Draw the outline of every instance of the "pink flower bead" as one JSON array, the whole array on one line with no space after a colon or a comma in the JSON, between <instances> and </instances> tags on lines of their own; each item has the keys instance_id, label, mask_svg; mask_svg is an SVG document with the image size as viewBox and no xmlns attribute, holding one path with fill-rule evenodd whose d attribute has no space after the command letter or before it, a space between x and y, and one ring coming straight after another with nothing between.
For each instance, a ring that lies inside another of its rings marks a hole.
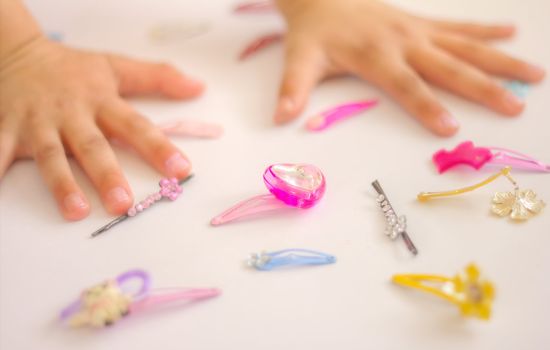
<instances>
[{"instance_id":1,"label":"pink flower bead","mask_svg":"<svg viewBox=\"0 0 550 350\"><path fill-rule=\"evenodd\" d=\"M142 212L144 209L141 203L140 203L136 205L135 208L137 211L138 212Z\"/></svg>"},{"instance_id":2,"label":"pink flower bead","mask_svg":"<svg viewBox=\"0 0 550 350\"><path fill-rule=\"evenodd\" d=\"M131 217L132 217L136 215L137 213L136 209L134 208L136 207L132 207L128 210L127 215Z\"/></svg>"}]
</instances>

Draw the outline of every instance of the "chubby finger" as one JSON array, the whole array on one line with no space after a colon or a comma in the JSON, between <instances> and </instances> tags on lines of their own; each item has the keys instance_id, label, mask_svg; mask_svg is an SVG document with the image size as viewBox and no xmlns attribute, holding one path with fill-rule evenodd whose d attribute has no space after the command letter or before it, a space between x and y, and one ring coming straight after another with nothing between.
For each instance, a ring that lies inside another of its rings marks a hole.
<instances>
[{"instance_id":1,"label":"chubby finger","mask_svg":"<svg viewBox=\"0 0 550 350\"><path fill-rule=\"evenodd\" d=\"M278 101L274 117L274 121L279 124L285 123L298 117L305 107L311 91L323 77L322 54L316 49L308 45L301 45L291 39L287 44L284 71L279 91Z\"/></svg>"},{"instance_id":2,"label":"chubby finger","mask_svg":"<svg viewBox=\"0 0 550 350\"><path fill-rule=\"evenodd\" d=\"M485 73L463 61L437 48L429 47L414 53L410 57L410 62L417 71L430 82L454 93L470 100L486 106L504 115L512 116L520 114L524 108L524 102L500 85Z\"/></svg>"},{"instance_id":3,"label":"chubby finger","mask_svg":"<svg viewBox=\"0 0 550 350\"><path fill-rule=\"evenodd\" d=\"M61 139L58 132L55 128L47 126L41 127L33 127L29 132L29 140L32 144L32 154L43 177L49 189L53 193L59 209L64 217L68 220L79 220L87 216L90 210L90 206L85 196L77 184L70 168Z\"/></svg>"},{"instance_id":4,"label":"chubby finger","mask_svg":"<svg viewBox=\"0 0 550 350\"><path fill-rule=\"evenodd\" d=\"M358 75L377 84L391 96L410 114L423 124L428 129L434 133L441 136L450 136L456 133L460 125L456 120L437 99L433 92L423 80L407 63L398 57L394 56L390 56L380 62L357 63L354 69Z\"/></svg>"},{"instance_id":5,"label":"chubby finger","mask_svg":"<svg viewBox=\"0 0 550 350\"><path fill-rule=\"evenodd\" d=\"M191 164L185 155L163 134L161 130L144 117L137 112L123 100L117 100L110 103L103 108L99 116L98 121L100 128L110 136L115 138L134 148L145 160L155 167L158 171L167 176L182 178L186 177L191 171Z\"/></svg>"},{"instance_id":6,"label":"chubby finger","mask_svg":"<svg viewBox=\"0 0 550 350\"><path fill-rule=\"evenodd\" d=\"M67 122L62 129L62 134L66 144L70 149L90 179L101 196L103 204L109 213L118 215L126 212L133 202L133 197L129 186L118 163L115 155L108 141L91 119L72 118L72 120Z\"/></svg>"},{"instance_id":7,"label":"chubby finger","mask_svg":"<svg viewBox=\"0 0 550 350\"><path fill-rule=\"evenodd\" d=\"M107 56L112 67L119 81L119 91L121 95L126 96L159 95L163 97L174 99L186 99L196 97L202 94L204 87L203 83L184 74L171 65L164 63L154 63L132 59L121 56L108 54Z\"/></svg>"},{"instance_id":8,"label":"chubby finger","mask_svg":"<svg viewBox=\"0 0 550 350\"><path fill-rule=\"evenodd\" d=\"M515 34L516 30L515 26L511 25L485 25L474 23L469 23L449 21L444 21L430 20L429 23L436 28L457 34L459 34L482 40L489 40L504 39L512 37Z\"/></svg>"},{"instance_id":9,"label":"chubby finger","mask_svg":"<svg viewBox=\"0 0 550 350\"><path fill-rule=\"evenodd\" d=\"M529 64L521 60L512 57L480 41L460 36L452 35L441 35L434 38L434 43L439 47L451 53L455 56L474 65L488 73L508 78L529 82L539 82L544 78L545 72L542 68Z\"/></svg>"}]
</instances>

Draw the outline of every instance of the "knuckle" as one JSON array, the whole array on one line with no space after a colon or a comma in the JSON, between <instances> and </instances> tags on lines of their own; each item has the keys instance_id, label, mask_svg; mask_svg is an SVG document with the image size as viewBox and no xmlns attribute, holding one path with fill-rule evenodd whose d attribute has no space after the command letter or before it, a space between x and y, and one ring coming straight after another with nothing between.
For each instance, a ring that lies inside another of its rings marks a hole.
<instances>
[{"instance_id":1,"label":"knuckle","mask_svg":"<svg viewBox=\"0 0 550 350\"><path fill-rule=\"evenodd\" d=\"M37 161L45 161L56 158L60 156L64 156L65 153L63 148L59 145L55 143L45 143L40 145L36 148L34 156Z\"/></svg>"},{"instance_id":2,"label":"knuckle","mask_svg":"<svg viewBox=\"0 0 550 350\"><path fill-rule=\"evenodd\" d=\"M396 92L396 93L401 94L413 94L417 90L419 82L417 77L407 72L402 72L395 75L392 79L391 84Z\"/></svg>"},{"instance_id":3,"label":"knuckle","mask_svg":"<svg viewBox=\"0 0 550 350\"><path fill-rule=\"evenodd\" d=\"M102 148L108 147L108 143L106 139L102 136L98 135L92 135L82 139L79 143L77 147L80 153L84 154L88 154L93 153Z\"/></svg>"}]
</instances>

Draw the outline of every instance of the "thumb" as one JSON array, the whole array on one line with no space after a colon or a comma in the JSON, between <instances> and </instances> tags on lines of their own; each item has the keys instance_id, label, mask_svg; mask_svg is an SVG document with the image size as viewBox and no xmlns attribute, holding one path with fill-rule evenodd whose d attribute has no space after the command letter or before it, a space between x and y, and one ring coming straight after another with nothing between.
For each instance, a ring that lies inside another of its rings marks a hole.
<instances>
[{"instance_id":1,"label":"thumb","mask_svg":"<svg viewBox=\"0 0 550 350\"><path fill-rule=\"evenodd\" d=\"M320 80L324 74L322 64L322 53L305 45L300 46L295 43L287 43L285 68L280 88L277 108L274 117L274 121L278 124L283 124L298 117L305 107L311 91Z\"/></svg>"},{"instance_id":2,"label":"thumb","mask_svg":"<svg viewBox=\"0 0 550 350\"><path fill-rule=\"evenodd\" d=\"M199 96L204 91L204 84L185 75L171 65L164 63L154 63L136 60L116 55L108 55L107 57L119 81L119 91L122 96L128 96L159 95L163 97L174 99L186 99Z\"/></svg>"}]
</instances>

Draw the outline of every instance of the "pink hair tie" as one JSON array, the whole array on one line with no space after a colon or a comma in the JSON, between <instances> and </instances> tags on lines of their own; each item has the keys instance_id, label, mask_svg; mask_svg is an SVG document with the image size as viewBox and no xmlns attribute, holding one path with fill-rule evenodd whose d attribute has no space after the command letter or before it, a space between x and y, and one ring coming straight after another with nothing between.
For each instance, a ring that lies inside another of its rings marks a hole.
<instances>
[{"instance_id":1,"label":"pink hair tie","mask_svg":"<svg viewBox=\"0 0 550 350\"><path fill-rule=\"evenodd\" d=\"M378 104L378 100L365 100L367 101L352 102L339 105L310 118L306 124L306 128L310 131L323 131L335 123L359 114L362 112L372 108Z\"/></svg>"},{"instance_id":2,"label":"pink hair tie","mask_svg":"<svg viewBox=\"0 0 550 350\"><path fill-rule=\"evenodd\" d=\"M223 133L223 127L217 124L210 123L194 120L182 120L184 119L175 121L156 124L165 135L171 136L195 137L200 138L219 138Z\"/></svg>"},{"instance_id":3,"label":"pink hair tie","mask_svg":"<svg viewBox=\"0 0 550 350\"><path fill-rule=\"evenodd\" d=\"M440 174L459 164L466 164L478 170L486 164L502 166L509 166L515 169L549 173L550 171L550 166L529 156L516 151L498 147L475 147L472 141L466 141L459 144L457 147L450 151L443 149L438 151L433 155L432 159Z\"/></svg>"},{"instance_id":4,"label":"pink hair tie","mask_svg":"<svg viewBox=\"0 0 550 350\"><path fill-rule=\"evenodd\" d=\"M73 327L90 326L98 328L111 325L127 315L139 313L153 307L169 303L186 301L192 302L215 297L221 294L220 289L210 288L204 289L184 288L150 289L151 279L148 273L143 270L130 270L120 275L116 278L87 289L81 293L80 298L63 309L59 318ZM137 291L131 291L132 287L136 282L140 284Z\"/></svg>"},{"instance_id":5,"label":"pink hair tie","mask_svg":"<svg viewBox=\"0 0 550 350\"><path fill-rule=\"evenodd\" d=\"M268 167L265 171L263 176L264 182L271 194L259 195L239 203L211 220L211 224L215 226L227 223L242 217L266 211L288 207L309 208L313 206L323 197L326 187L325 178L321 170L312 165L302 164L276 164Z\"/></svg>"}]
</instances>

